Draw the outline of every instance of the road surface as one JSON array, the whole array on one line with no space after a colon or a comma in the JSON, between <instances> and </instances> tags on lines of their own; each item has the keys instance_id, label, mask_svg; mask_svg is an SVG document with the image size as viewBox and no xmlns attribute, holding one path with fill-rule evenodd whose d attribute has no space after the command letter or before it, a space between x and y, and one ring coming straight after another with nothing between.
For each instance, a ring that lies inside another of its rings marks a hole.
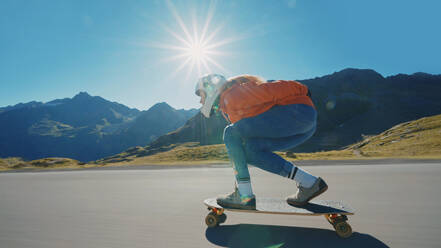
<instances>
[{"instance_id":1,"label":"road surface","mask_svg":"<svg viewBox=\"0 0 441 248\"><path fill-rule=\"evenodd\" d=\"M348 217L355 234L349 239L338 238L330 225L321 217L250 214L228 212L227 222L214 229L207 229L204 219L208 212L201 202L206 198L229 192L233 189L233 173L231 168L221 166L216 168L208 167L198 168L166 169L94 170L12 173L0 173L0 247L9 248L92 247L309 247L441 247L441 166L439 162L423 163L409 163L344 165L304 166L307 170L325 179L329 186L328 191L319 199L342 200L356 209L356 215ZM256 168L251 168L252 182L257 196L284 197L295 192L294 182L262 171Z\"/></svg>"}]
</instances>

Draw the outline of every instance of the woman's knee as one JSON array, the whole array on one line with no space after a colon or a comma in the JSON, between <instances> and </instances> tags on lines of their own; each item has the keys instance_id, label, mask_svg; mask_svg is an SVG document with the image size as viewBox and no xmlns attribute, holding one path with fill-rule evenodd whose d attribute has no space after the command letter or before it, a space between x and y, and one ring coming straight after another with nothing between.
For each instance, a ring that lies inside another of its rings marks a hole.
<instances>
[{"instance_id":1,"label":"woman's knee","mask_svg":"<svg viewBox=\"0 0 441 248\"><path fill-rule=\"evenodd\" d=\"M223 135L223 139L226 144L231 142L231 141L235 140L240 137L236 129L235 128L234 124L231 124L225 127Z\"/></svg>"}]
</instances>

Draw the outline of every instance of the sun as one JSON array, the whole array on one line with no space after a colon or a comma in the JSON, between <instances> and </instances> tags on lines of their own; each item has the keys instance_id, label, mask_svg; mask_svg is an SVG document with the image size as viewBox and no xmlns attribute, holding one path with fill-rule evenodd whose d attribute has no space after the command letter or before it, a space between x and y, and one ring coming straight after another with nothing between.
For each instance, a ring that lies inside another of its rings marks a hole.
<instances>
[{"instance_id":1,"label":"sun","mask_svg":"<svg viewBox=\"0 0 441 248\"><path fill-rule=\"evenodd\" d=\"M198 42L195 42L188 47L188 56L190 56L194 62L199 63L207 61L208 55L208 49L202 44Z\"/></svg>"},{"instance_id":2,"label":"sun","mask_svg":"<svg viewBox=\"0 0 441 248\"><path fill-rule=\"evenodd\" d=\"M186 71L186 80L192 74L196 73L198 77L208 73L219 73L228 74L231 72L218 62L218 57L229 55L225 51L221 51L223 46L238 40L235 38L226 38L223 34L223 39L217 39L218 34L222 31L223 25L218 25L212 29L210 26L215 10L214 0L210 4L205 21L199 24L193 11L191 30L188 24L183 21L172 1L166 1L168 7L179 27L179 30L173 30L164 24L163 27L165 31L173 37L173 39L167 39L175 42L172 44L166 44L162 43L155 46L173 52L172 56L163 59L163 61L177 61L180 63L170 75L175 75L181 71Z\"/></svg>"}]
</instances>

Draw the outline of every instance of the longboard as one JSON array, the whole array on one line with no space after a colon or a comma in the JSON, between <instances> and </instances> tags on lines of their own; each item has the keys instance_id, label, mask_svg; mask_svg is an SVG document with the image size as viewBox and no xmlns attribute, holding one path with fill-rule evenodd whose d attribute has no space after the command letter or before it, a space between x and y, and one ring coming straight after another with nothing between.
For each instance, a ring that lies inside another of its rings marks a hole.
<instances>
[{"instance_id":1,"label":"longboard","mask_svg":"<svg viewBox=\"0 0 441 248\"><path fill-rule=\"evenodd\" d=\"M313 200L304 206L299 207L295 207L288 204L285 199L277 198L256 198L256 209L254 210L237 209L231 208L225 208L217 204L216 198L210 198L203 201L208 208L209 213L204 220L208 227L215 227L227 220L224 211L246 212L251 213L276 214L292 215L315 216L323 215L334 228L339 237L346 238L352 235L352 227L347 223L348 215L353 215L354 211L350 206L340 201L317 200Z\"/></svg>"}]
</instances>

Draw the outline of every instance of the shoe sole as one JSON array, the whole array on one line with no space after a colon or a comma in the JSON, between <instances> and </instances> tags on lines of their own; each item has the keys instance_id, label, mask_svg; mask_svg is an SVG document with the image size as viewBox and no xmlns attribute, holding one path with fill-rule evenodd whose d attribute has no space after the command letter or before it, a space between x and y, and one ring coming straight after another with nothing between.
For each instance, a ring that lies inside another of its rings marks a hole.
<instances>
[{"instance_id":1,"label":"shoe sole","mask_svg":"<svg viewBox=\"0 0 441 248\"><path fill-rule=\"evenodd\" d=\"M325 192L328 188L327 184L325 182L325 187L324 187L318 191L306 200L305 202L301 203L295 202L291 202L287 200L287 203L293 206L303 206L307 205L309 201L316 197Z\"/></svg>"},{"instance_id":2,"label":"shoe sole","mask_svg":"<svg viewBox=\"0 0 441 248\"><path fill-rule=\"evenodd\" d=\"M256 207L254 206L235 205L231 204L220 204L218 201L217 204L224 208L236 209L251 210L256 210Z\"/></svg>"}]
</instances>

